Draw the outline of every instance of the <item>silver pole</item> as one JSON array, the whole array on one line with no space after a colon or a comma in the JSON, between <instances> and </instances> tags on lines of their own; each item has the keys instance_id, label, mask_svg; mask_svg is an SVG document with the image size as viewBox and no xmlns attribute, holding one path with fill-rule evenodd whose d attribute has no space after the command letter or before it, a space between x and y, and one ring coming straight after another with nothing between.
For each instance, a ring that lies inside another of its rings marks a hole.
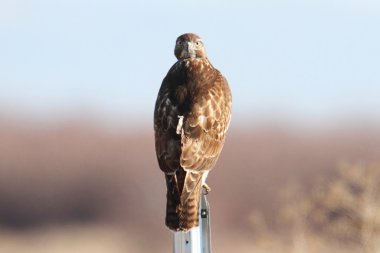
<instances>
[{"instance_id":1,"label":"silver pole","mask_svg":"<svg viewBox=\"0 0 380 253\"><path fill-rule=\"evenodd\" d=\"M173 253L211 253L211 237L210 214L210 208L206 196L202 190L201 196L200 205L200 219L199 226L194 228L189 231L185 232L182 231L174 232L174 242Z\"/></svg>"}]
</instances>

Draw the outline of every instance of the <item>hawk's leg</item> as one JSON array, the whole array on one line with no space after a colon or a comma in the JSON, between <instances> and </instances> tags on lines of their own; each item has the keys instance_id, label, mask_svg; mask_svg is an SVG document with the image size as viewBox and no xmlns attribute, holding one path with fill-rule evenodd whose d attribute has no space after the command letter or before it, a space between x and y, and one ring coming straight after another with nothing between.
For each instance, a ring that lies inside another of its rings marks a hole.
<instances>
[{"instance_id":1,"label":"hawk's leg","mask_svg":"<svg viewBox=\"0 0 380 253\"><path fill-rule=\"evenodd\" d=\"M205 182L202 186L204 190L204 194L207 195L211 190L210 186L208 186Z\"/></svg>"},{"instance_id":2,"label":"hawk's leg","mask_svg":"<svg viewBox=\"0 0 380 253\"><path fill-rule=\"evenodd\" d=\"M183 124L183 120L184 116L178 116L179 120L177 125L176 132L177 134L181 134L181 132Z\"/></svg>"}]
</instances>

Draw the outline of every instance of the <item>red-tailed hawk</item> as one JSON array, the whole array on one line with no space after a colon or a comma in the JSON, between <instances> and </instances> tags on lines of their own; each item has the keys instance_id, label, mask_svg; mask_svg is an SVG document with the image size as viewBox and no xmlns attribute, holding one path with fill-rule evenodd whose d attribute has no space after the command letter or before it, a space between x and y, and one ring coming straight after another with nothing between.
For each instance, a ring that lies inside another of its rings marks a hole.
<instances>
[{"instance_id":1,"label":"red-tailed hawk","mask_svg":"<svg viewBox=\"0 0 380 253\"><path fill-rule=\"evenodd\" d=\"M231 93L227 81L218 70L214 68L207 57L201 38L194 34L188 33L177 37L174 54L178 60L171 68L164 79L160 88L155 106L154 117L155 143L157 157L160 168L165 174L167 189L166 225L172 230L176 231L187 230L199 225L199 207L201 190L208 173L215 164L221 152L225 139L231 116Z\"/></svg>"}]
</instances>

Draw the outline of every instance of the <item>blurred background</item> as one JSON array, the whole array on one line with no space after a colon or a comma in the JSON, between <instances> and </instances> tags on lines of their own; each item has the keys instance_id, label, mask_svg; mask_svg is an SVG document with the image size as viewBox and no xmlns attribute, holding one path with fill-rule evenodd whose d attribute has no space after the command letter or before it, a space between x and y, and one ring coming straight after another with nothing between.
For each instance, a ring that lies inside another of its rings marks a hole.
<instances>
[{"instance_id":1,"label":"blurred background","mask_svg":"<svg viewBox=\"0 0 380 253\"><path fill-rule=\"evenodd\" d=\"M173 52L176 37L186 32L198 33L204 40L210 61L228 78L233 94L233 117L225 148L217 165L207 178L212 190L209 196L212 210L212 230L214 252L380 252L380 32L380 3L374 0L290 1L201 1L183 2L171 0L156 1L20 0L0 0L0 252L16 253L27 252L108 252L171 252L172 234L164 227L165 197L165 182L156 162L153 138L153 108L161 81L175 60Z\"/></svg>"}]
</instances>

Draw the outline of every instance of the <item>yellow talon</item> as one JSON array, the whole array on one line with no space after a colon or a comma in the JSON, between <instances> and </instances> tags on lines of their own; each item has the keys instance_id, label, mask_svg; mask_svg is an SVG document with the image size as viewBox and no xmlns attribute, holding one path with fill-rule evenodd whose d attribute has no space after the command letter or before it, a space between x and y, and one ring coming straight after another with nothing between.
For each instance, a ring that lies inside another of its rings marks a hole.
<instances>
[{"instance_id":1,"label":"yellow talon","mask_svg":"<svg viewBox=\"0 0 380 253\"><path fill-rule=\"evenodd\" d=\"M205 182L202 186L205 191L204 192L205 196L206 195L211 191L211 189Z\"/></svg>"}]
</instances>

